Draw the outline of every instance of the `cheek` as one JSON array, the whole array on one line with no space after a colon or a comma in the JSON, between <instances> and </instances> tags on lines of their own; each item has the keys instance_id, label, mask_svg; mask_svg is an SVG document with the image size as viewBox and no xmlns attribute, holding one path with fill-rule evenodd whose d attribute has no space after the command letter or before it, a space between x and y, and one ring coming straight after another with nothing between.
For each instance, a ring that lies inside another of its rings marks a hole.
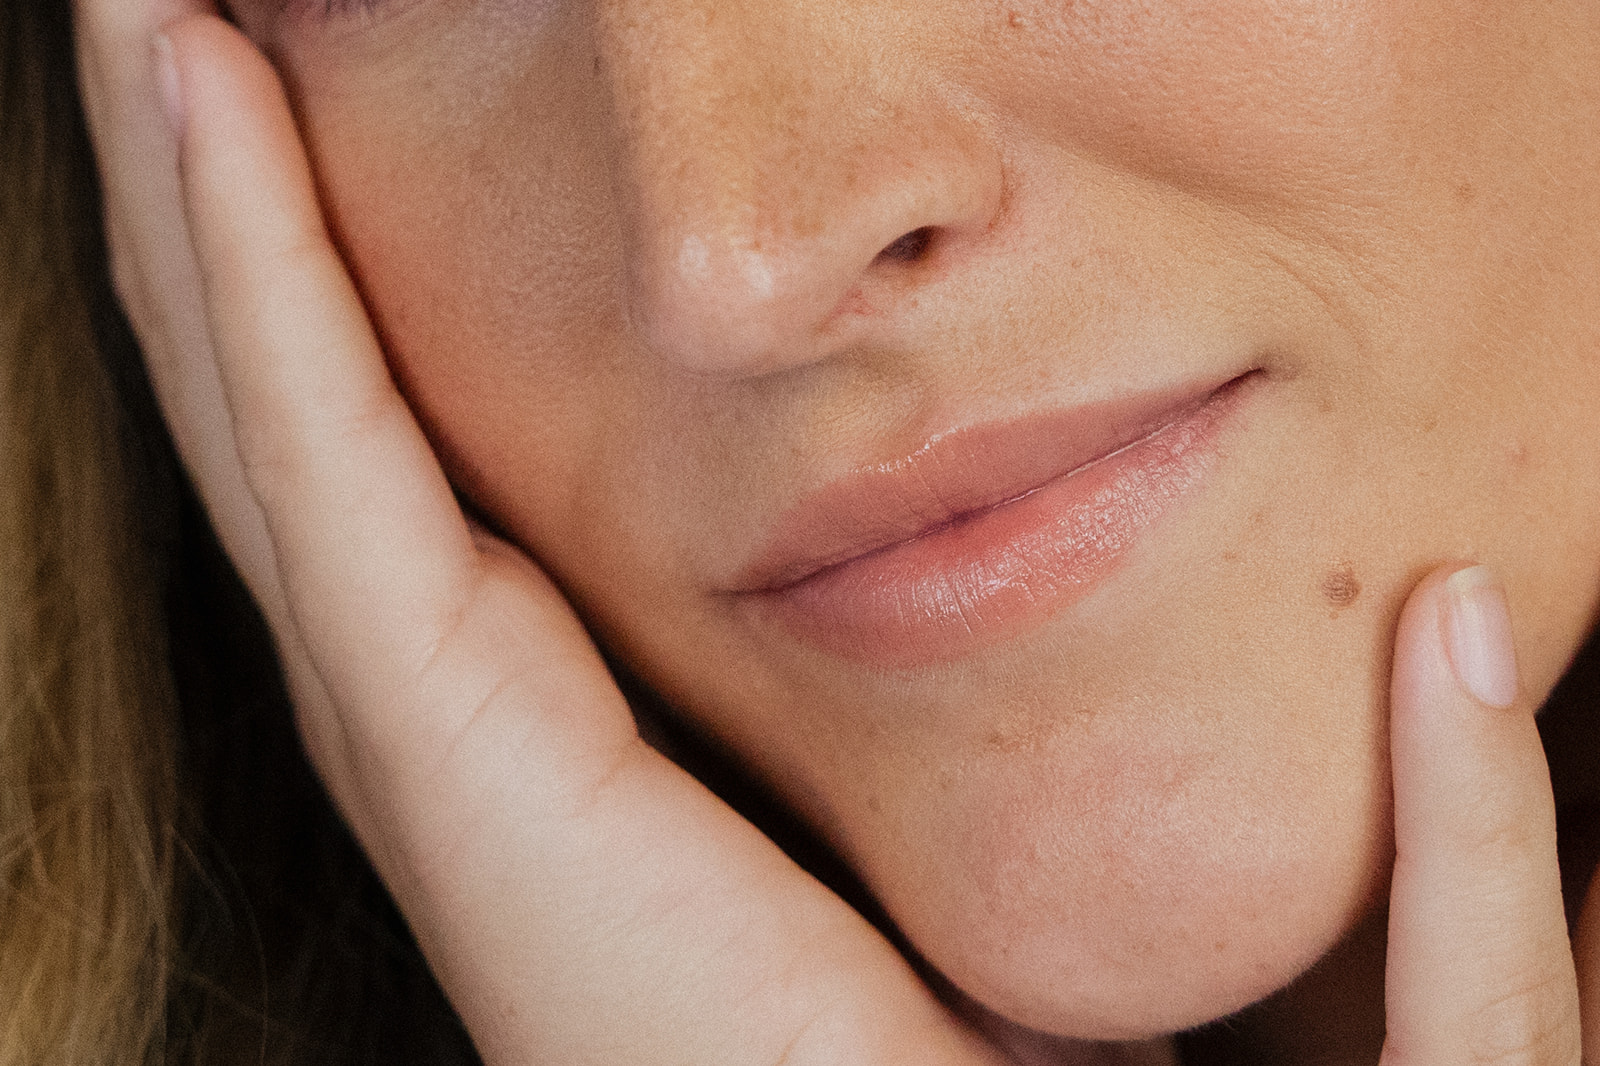
<instances>
[{"instance_id":1,"label":"cheek","mask_svg":"<svg viewBox=\"0 0 1600 1066\"><path fill-rule=\"evenodd\" d=\"M519 44L515 39L483 44L482 64L448 59L433 64L393 57L393 76L302 60L293 79L329 219L381 333L392 369L458 486L491 512L528 514L527 499L504 512L499 498L537 484L546 527L575 512L578 484L608 484L626 461L615 454L615 434L641 385L616 314L616 243L594 144L583 134L562 62L539 54L537 42L522 42L530 56L523 65L503 61ZM559 539L552 528L524 530L539 542Z\"/></svg>"},{"instance_id":2,"label":"cheek","mask_svg":"<svg viewBox=\"0 0 1600 1066\"><path fill-rule=\"evenodd\" d=\"M1379 156L1382 111L1392 92L1394 77L1371 3L1348 0L1223 0L1182 0L1162 4L1020 3L1001 26L998 51L1007 62L993 71L995 95L1039 133L1081 148L1084 156L1211 198L1222 198L1255 212L1274 203L1303 210L1307 196L1341 202L1373 194L1368 173L1360 186L1350 182Z\"/></svg>"}]
</instances>

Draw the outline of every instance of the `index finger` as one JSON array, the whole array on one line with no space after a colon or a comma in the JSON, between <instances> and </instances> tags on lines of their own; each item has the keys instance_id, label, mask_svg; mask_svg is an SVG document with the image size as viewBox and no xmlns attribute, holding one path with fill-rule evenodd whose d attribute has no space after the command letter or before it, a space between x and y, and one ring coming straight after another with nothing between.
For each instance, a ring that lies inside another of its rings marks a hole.
<instances>
[{"instance_id":1,"label":"index finger","mask_svg":"<svg viewBox=\"0 0 1600 1066\"><path fill-rule=\"evenodd\" d=\"M74 0L73 11L79 81L100 174L114 279L120 296L147 349L159 398L168 416L220 409L220 385L198 365L165 367L209 350L207 328L199 302L157 298L160 294L196 291L197 281L183 217L171 133L163 113L150 45L161 27L179 19L215 11L211 0ZM187 432L198 420L187 416L178 420L179 446L187 462L203 462L214 450L204 446L204 433Z\"/></svg>"},{"instance_id":2,"label":"index finger","mask_svg":"<svg viewBox=\"0 0 1600 1066\"><path fill-rule=\"evenodd\" d=\"M423 662L475 584L478 559L466 522L433 453L391 379L362 302L323 224L308 163L281 84L268 62L239 31L216 18L197 17L169 27L185 206L209 314L210 332L244 474L266 518L278 575L296 627L316 660L318 648L333 649L338 669L318 669L330 686L352 678L406 677Z\"/></svg>"},{"instance_id":3,"label":"index finger","mask_svg":"<svg viewBox=\"0 0 1600 1066\"><path fill-rule=\"evenodd\" d=\"M151 44L160 28L183 18L215 12L213 0L75 0L73 7L79 81L101 181L105 227L116 291L138 334L152 387L176 446L231 557L242 560L271 560L266 534L256 503L245 485L233 441L233 426L211 351L209 328L199 295L200 281L183 212L173 135L163 109ZM270 617L283 614L274 575L256 573L251 585ZM269 561L255 568L271 570Z\"/></svg>"},{"instance_id":4,"label":"index finger","mask_svg":"<svg viewBox=\"0 0 1600 1066\"><path fill-rule=\"evenodd\" d=\"M1474 1062L1578 1065L1580 1058L1576 976L1565 924L1557 862L1554 807L1546 763L1531 710L1519 695L1504 591L1486 568L1438 571L1421 584L1404 607L1397 636L1391 698L1391 755L1394 785L1396 862L1392 887L1386 989L1387 1030L1384 1066L1448 1066Z\"/></svg>"}]
</instances>

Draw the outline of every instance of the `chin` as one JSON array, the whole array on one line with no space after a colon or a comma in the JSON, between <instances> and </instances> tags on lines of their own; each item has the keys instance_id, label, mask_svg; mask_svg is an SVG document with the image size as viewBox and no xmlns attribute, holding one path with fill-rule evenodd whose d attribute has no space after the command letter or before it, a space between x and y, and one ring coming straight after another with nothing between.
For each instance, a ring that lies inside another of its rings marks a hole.
<instances>
[{"instance_id":1,"label":"chin","mask_svg":"<svg viewBox=\"0 0 1600 1066\"><path fill-rule=\"evenodd\" d=\"M1392 846L1386 753L1375 708L1323 707L1330 716L1362 725L1342 732L1300 730L1293 707L1239 700L1221 705L1107 708L1062 717L1067 725L1036 735L1002 738L930 775L917 798L898 811L899 848L880 840L868 879L917 951L966 997L1009 1022L1048 1034L1087 1040L1132 1040L1179 1032L1233 1013L1289 984L1335 946L1384 895Z\"/></svg>"},{"instance_id":2,"label":"chin","mask_svg":"<svg viewBox=\"0 0 1600 1066\"><path fill-rule=\"evenodd\" d=\"M1316 898L1316 885L1222 884L1187 884L1188 897L1165 908L1153 898L1167 893L1146 885L1125 891L1150 893L1142 899L1063 899L1049 886L1039 886L993 909L969 907L964 931L939 943L936 953L941 972L957 987L989 1011L1013 1023L1053 1036L1108 1041L1144 1039L1186 1030L1236 1012L1291 983L1338 943L1365 909Z\"/></svg>"},{"instance_id":3,"label":"chin","mask_svg":"<svg viewBox=\"0 0 1600 1066\"><path fill-rule=\"evenodd\" d=\"M1374 855L1316 847L1272 812L1233 812L1240 823L1169 817L1158 838L1124 822L1125 840L1112 833L1050 833L1025 816L968 837L965 861L949 865L938 891L908 923L907 931L932 964L964 994L1008 1021L1052 1035L1093 1040L1129 1040L1178 1032L1233 1013L1289 984L1337 944L1373 904L1382 870Z\"/></svg>"}]
</instances>

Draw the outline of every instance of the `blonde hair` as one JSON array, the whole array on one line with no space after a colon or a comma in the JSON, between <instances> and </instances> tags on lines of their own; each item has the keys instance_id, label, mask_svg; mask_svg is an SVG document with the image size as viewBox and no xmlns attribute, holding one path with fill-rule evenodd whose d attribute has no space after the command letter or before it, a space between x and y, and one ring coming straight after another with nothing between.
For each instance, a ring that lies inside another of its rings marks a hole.
<instances>
[{"instance_id":1,"label":"blonde hair","mask_svg":"<svg viewBox=\"0 0 1600 1066\"><path fill-rule=\"evenodd\" d=\"M111 293L100 227L97 186L75 85L69 0L8 0L0 9L0 1066L168 1063L469 1062L476 1058L408 933L301 757L265 629L217 546L170 450L132 337Z\"/></svg>"},{"instance_id":2,"label":"blonde hair","mask_svg":"<svg viewBox=\"0 0 1600 1066\"><path fill-rule=\"evenodd\" d=\"M85 158L73 99L63 96L60 73L72 69L60 11L36 4L7 4L0 60L0 294L0 1004L0 1064L144 1062L163 1041L163 1009L172 949L174 782L172 703L160 630L148 608L158 600L156 581L128 495L135 485L132 434L101 356L93 288L104 290L101 256L84 241L83 217L94 212L89 176L73 167Z\"/></svg>"}]
</instances>

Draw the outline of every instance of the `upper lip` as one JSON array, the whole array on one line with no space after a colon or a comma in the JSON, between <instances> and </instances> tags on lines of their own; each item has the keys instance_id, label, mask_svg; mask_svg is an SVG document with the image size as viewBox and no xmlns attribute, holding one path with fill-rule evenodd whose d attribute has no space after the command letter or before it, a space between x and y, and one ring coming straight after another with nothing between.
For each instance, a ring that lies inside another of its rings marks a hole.
<instances>
[{"instance_id":1,"label":"upper lip","mask_svg":"<svg viewBox=\"0 0 1600 1066\"><path fill-rule=\"evenodd\" d=\"M1018 418L957 429L937 435L909 455L860 466L807 495L780 516L751 563L742 569L733 584L733 592L766 593L781 591L842 564L924 536L985 511L1027 496L1045 485L1106 458L1176 422L1248 376L1243 374L1219 381L1194 382L1029 414Z\"/></svg>"}]
</instances>

